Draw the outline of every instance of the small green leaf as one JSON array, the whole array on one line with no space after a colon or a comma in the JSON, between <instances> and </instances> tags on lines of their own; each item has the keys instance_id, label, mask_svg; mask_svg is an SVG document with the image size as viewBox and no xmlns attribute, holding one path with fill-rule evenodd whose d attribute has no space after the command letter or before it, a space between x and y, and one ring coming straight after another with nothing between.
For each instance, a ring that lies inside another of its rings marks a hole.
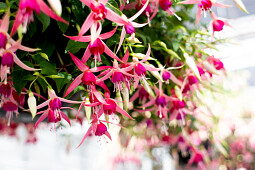
<instances>
[{"instance_id":1,"label":"small green leaf","mask_svg":"<svg viewBox=\"0 0 255 170\"><path fill-rule=\"evenodd\" d=\"M72 79L72 75L70 74L65 73L67 72L63 72L56 74L61 77L62 77L61 79L57 78L56 77L55 81L57 88L58 92L60 92L64 86L64 85L68 84L71 80Z\"/></svg>"},{"instance_id":2,"label":"small green leaf","mask_svg":"<svg viewBox=\"0 0 255 170\"><path fill-rule=\"evenodd\" d=\"M50 75L45 77L54 78L65 78L63 76L55 75Z\"/></svg>"},{"instance_id":3,"label":"small green leaf","mask_svg":"<svg viewBox=\"0 0 255 170\"><path fill-rule=\"evenodd\" d=\"M44 61L45 62L41 62L39 65L42 70L41 71L42 74L49 75L54 75L58 74L56 69L56 65L55 64Z\"/></svg>"},{"instance_id":4,"label":"small green leaf","mask_svg":"<svg viewBox=\"0 0 255 170\"><path fill-rule=\"evenodd\" d=\"M42 57L48 61L49 61L48 55L45 53L39 53L41 56Z\"/></svg>"},{"instance_id":5,"label":"small green leaf","mask_svg":"<svg viewBox=\"0 0 255 170\"><path fill-rule=\"evenodd\" d=\"M66 45L66 50L69 51L74 54L78 52L81 48L87 48L88 44L89 43L83 42L78 42L73 40L69 40L67 46Z\"/></svg>"}]
</instances>

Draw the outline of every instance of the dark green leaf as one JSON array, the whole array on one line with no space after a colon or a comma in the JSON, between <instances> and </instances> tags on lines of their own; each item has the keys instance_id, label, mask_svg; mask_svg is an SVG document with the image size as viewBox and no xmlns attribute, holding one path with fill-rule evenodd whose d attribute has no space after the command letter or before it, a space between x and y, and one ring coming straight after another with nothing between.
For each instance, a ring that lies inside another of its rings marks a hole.
<instances>
[{"instance_id":1,"label":"dark green leaf","mask_svg":"<svg viewBox=\"0 0 255 170\"><path fill-rule=\"evenodd\" d=\"M72 75L70 74L65 73L67 72L60 72L62 73L58 73L58 76L64 77L62 78L58 79L60 78L54 79L55 80L58 92L59 93L62 89L64 86L64 85L68 84L71 80L72 79Z\"/></svg>"},{"instance_id":2,"label":"dark green leaf","mask_svg":"<svg viewBox=\"0 0 255 170\"><path fill-rule=\"evenodd\" d=\"M41 12L40 15L36 15L36 16L41 23L42 23L43 27L42 33L43 32L47 29L50 24L50 17L45 14Z\"/></svg>"},{"instance_id":3,"label":"dark green leaf","mask_svg":"<svg viewBox=\"0 0 255 170\"><path fill-rule=\"evenodd\" d=\"M39 65L42 70L41 71L42 74L51 75L53 75L58 74L56 69L56 65L55 64L44 61L39 64Z\"/></svg>"},{"instance_id":4,"label":"dark green leaf","mask_svg":"<svg viewBox=\"0 0 255 170\"><path fill-rule=\"evenodd\" d=\"M69 51L74 54L78 52L81 48L86 48L88 45L88 43L84 42L78 42L73 40L69 40L67 46L66 45L66 50Z\"/></svg>"}]
</instances>

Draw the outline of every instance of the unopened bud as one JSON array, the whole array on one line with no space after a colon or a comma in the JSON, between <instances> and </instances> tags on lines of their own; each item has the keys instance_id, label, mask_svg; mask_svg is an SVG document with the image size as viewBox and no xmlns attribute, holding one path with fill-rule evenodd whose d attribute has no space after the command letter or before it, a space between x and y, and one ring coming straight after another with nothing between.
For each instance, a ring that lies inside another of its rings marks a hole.
<instances>
[{"instance_id":1,"label":"unopened bud","mask_svg":"<svg viewBox=\"0 0 255 170\"><path fill-rule=\"evenodd\" d=\"M214 74L218 74L218 72L215 68L215 67L210 64L209 62L205 61L203 63L204 68L209 72Z\"/></svg>"},{"instance_id":2,"label":"unopened bud","mask_svg":"<svg viewBox=\"0 0 255 170\"><path fill-rule=\"evenodd\" d=\"M84 106L85 111L88 122L89 123L90 122L91 112L91 107L87 106ZM91 104L88 96L85 101L85 104Z\"/></svg>"},{"instance_id":3,"label":"unopened bud","mask_svg":"<svg viewBox=\"0 0 255 170\"><path fill-rule=\"evenodd\" d=\"M123 108L123 101L121 96L120 91L117 91L115 99L120 102L117 102L117 104L122 110Z\"/></svg>"},{"instance_id":4,"label":"unopened bud","mask_svg":"<svg viewBox=\"0 0 255 170\"><path fill-rule=\"evenodd\" d=\"M32 115L32 120L34 118L37 112L37 110L36 105L37 107L36 99L31 91L30 93L29 91L28 105L29 108Z\"/></svg>"},{"instance_id":5,"label":"unopened bud","mask_svg":"<svg viewBox=\"0 0 255 170\"><path fill-rule=\"evenodd\" d=\"M186 53L184 53L184 56L186 60L187 65L188 65L197 78L201 81L201 78L197 67L193 59Z\"/></svg>"},{"instance_id":6,"label":"unopened bud","mask_svg":"<svg viewBox=\"0 0 255 170\"><path fill-rule=\"evenodd\" d=\"M124 105L124 110L126 110L127 111L129 107L129 92L128 88L124 83L123 87L122 92L121 90L124 100L124 104L123 107Z\"/></svg>"},{"instance_id":7,"label":"unopened bud","mask_svg":"<svg viewBox=\"0 0 255 170\"><path fill-rule=\"evenodd\" d=\"M183 98L181 90L178 86L175 86L175 93L177 97L181 102Z\"/></svg>"},{"instance_id":8,"label":"unopened bud","mask_svg":"<svg viewBox=\"0 0 255 170\"><path fill-rule=\"evenodd\" d=\"M62 6L60 0L48 0L48 2L51 7L57 15L61 16L62 12Z\"/></svg>"}]
</instances>

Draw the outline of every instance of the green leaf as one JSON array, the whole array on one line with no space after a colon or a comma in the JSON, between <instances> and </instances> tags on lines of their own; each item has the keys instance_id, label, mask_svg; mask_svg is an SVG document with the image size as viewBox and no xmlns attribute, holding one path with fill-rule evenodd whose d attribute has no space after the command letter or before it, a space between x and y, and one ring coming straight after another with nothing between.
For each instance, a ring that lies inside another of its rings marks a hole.
<instances>
[{"instance_id":1,"label":"green leaf","mask_svg":"<svg viewBox=\"0 0 255 170\"><path fill-rule=\"evenodd\" d=\"M72 79L72 75L70 74L65 73L67 72L63 72L56 74L61 77L63 78L59 79L59 78L54 79L57 87L58 92L60 92L64 86L64 85L68 84L71 80Z\"/></svg>"},{"instance_id":2,"label":"green leaf","mask_svg":"<svg viewBox=\"0 0 255 170\"><path fill-rule=\"evenodd\" d=\"M55 75L50 75L45 77L54 78L60 79L58 78L65 78L63 76Z\"/></svg>"},{"instance_id":3,"label":"green leaf","mask_svg":"<svg viewBox=\"0 0 255 170\"><path fill-rule=\"evenodd\" d=\"M25 86L27 84L28 80L31 80L31 77L28 75L30 75L29 71L27 71L23 69L18 66L15 66L13 69L12 74L12 78L14 79L12 79L14 87L18 94L20 95L20 94L22 90Z\"/></svg>"},{"instance_id":4,"label":"green leaf","mask_svg":"<svg viewBox=\"0 0 255 170\"><path fill-rule=\"evenodd\" d=\"M42 57L48 61L49 61L48 55L45 53L39 53L41 56Z\"/></svg>"},{"instance_id":5,"label":"green leaf","mask_svg":"<svg viewBox=\"0 0 255 170\"><path fill-rule=\"evenodd\" d=\"M59 28L63 34L64 33L67 31L67 30L69 26L69 25L58 21L57 23L59 27ZM63 17L66 21L70 22L70 15L67 9L65 7L62 13L62 19Z\"/></svg>"},{"instance_id":6,"label":"green leaf","mask_svg":"<svg viewBox=\"0 0 255 170\"><path fill-rule=\"evenodd\" d=\"M0 2L0 12L2 11L6 11L4 10L7 9L7 6L4 2Z\"/></svg>"},{"instance_id":7,"label":"green leaf","mask_svg":"<svg viewBox=\"0 0 255 170\"><path fill-rule=\"evenodd\" d=\"M36 16L41 23L42 23L43 27L42 32L43 32L47 29L50 24L50 17L45 14L42 12L41 11L40 15L36 15Z\"/></svg>"},{"instance_id":8,"label":"green leaf","mask_svg":"<svg viewBox=\"0 0 255 170\"><path fill-rule=\"evenodd\" d=\"M69 40L67 46L66 45L66 50L69 51L74 54L78 52L81 48L86 48L88 45L88 43L84 42L78 42L73 40Z\"/></svg>"},{"instance_id":9,"label":"green leaf","mask_svg":"<svg viewBox=\"0 0 255 170\"><path fill-rule=\"evenodd\" d=\"M54 75L58 74L56 69L56 65L55 64L44 61L39 64L39 65L42 70L41 71L42 74L49 75Z\"/></svg>"}]
</instances>

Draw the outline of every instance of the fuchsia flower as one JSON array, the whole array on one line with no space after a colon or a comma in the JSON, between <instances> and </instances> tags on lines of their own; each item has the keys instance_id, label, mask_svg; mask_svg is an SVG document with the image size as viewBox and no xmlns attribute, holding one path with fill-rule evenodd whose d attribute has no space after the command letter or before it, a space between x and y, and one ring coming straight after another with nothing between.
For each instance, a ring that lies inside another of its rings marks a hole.
<instances>
[{"instance_id":1,"label":"fuchsia flower","mask_svg":"<svg viewBox=\"0 0 255 170\"><path fill-rule=\"evenodd\" d=\"M171 9L172 4L171 0L159 0L159 4L162 9L167 12L170 16L174 15L177 19L181 21L182 19L175 13L173 9Z\"/></svg>"},{"instance_id":2,"label":"fuchsia flower","mask_svg":"<svg viewBox=\"0 0 255 170\"><path fill-rule=\"evenodd\" d=\"M224 20L226 19L219 19L214 12L211 12L212 22L211 22L213 30L213 36L215 31L216 31L218 32L223 30L224 25L226 25L230 27L231 27L231 25L225 21Z\"/></svg>"},{"instance_id":3,"label":"fuchsia flower","mask_svg":"<svg viewBox=\"0 0 255 170\"><path fill-rule=\"evenodd\" d=\"M138 86L138 90L134 93L130 99L130 102L132 102L138 98L139 100L139 104L145 104L146 101L150 99L153 100L152 96L150 96L148 92L142 87L144 86Z\"/></svg>"},{"instance_id":4,"label":"fuchsia flower","mask_svg":"<svg viewBox=\"0 0 255 170\"><path fill-rule=\"evenodd\" d=\"M222 4L218 2L209 0L186 0L179 3L182 4L196 4L197 2L198 6L198 10L196 18L196 23L197 25L201 17L201 14L204 12L205 16L206 14L205 12L211 10L211 8L212 6L226 8L226 7L230 7L232 6Z\"/></svg>"},{"instance_id":5,"label":"fuchsia flower","mask_svg":"<svg viewBox=\"0 0 255 170\"><path fill-rule=\"evenodd\" d=\"M219 70L225 70L223 62L219 59L214 57L215 56L212 56L208 57L207 61L211 64L213 64L216 69Z\"/></svg>"},{"instance_id":6,"label":"fuchsia flower","mask_svg":"<svg viewBox=\"0 0 255 170\"><path fill-rule=\"evenodd\" d=\"M143 8L140 8L138 12L130 18L129 19L125 16L127 15L122 14L121 18L122 17L124 19L125 23L124 24L120 24L118 25L123 26L120 38L120 40L116 53L118 52L122 44L125 37L126 33L130 35L131 35L132 38L135 38L135 28L139 28L144 26L148 24L147 23L143 24L141 24L134 22L133 21L141 15L144 11L145 10L146 10L149 5L148 6L149 1L148 1L141 7Z\"/></svg>"},{"instance_id":7,"label":"fuchsia flower","mask_svg":"<svg viewBox=\"0 0 255 170\"><path fill-rule=\"evenodd\" d=\"M22 68L29 71L34 71L38 70L30 67L29 67L19 60L15 53L17 49L24 50L24 51L33 52L37 50L38 49L32 49L21 45L21 40L18 40L17 42L12 39L7 32L8 32L9 22L9 12L7 12L4 16L0 26L0 48L1 64L0 68L1 72L1 81L7 82L7 74L9 74L14 62Z\"/></svg>"},{"instance_id":8,"label":"fuchsia flower","mask_svg":"<svg viewBox=\"0 0 255 170\"><path fill-rule=\"evenodd\" d=\"M40 12L41 11L42 11L47 15L52 18L58 21L68 24L68 22L64 20L64 19L60 17L51 10L43 0L20 0L19 7L16 18L15 19L11 32L11 36L17 31L18 27L22 24L23 30L23 32L26 32L27 28L27 24L28 24L34 20L33 17L33 11L35 11L39 16Z\"/></svg>"},{"instance_id":9,"label":"fuchsia flower","mask_svg":"<svg viewBox=\"0 0 255 170\"><path fill-rule=\"evenodd\" d=\"M93 89L92 86L98 85L105 89L105 90L109 91L109 90L105 84L103 83L105 82L97 82L98 78L93 74L93 72L97 72L105 69L112 68L109 66L104 66L98 67L95 69L88 69L90 68L82 63L84 62L81 61L75 56L69 52L69 55L70 53L72 59L80 71L84 72L77 77L75 79L71 84L67 90L64 96L65 97L75 89L78 85L82 83L87 86L90 91Z\"/></svg>"},{"instance_id":10,"label":"fuchsia flower","mask_svg":"<svg viewBox=\"0 0 255 170\"><path fill-rule=\"evenodd\" d=\"M124 74L127 77L135 77L135 76L127 72L129 71L133 68L129 67L123 68L119 68L118 63L116 60L113 63L113 67L108 69L100 74L98 77L102 76L104 76L97 81L97 82L101 82L107 79L112 75L111 80L114 84L114 91L117 90L117 91L122 90L122 84L124 81ZM126 77L126 81L128 80ZM129 84L131 83L126 83Z\"/></svg>"},{"instance_id":11,"label":"fuchsia flower","mask_svg":"<svg viewBox=\"0 0 255 170\"><path fill-rule=\"evenodd\" d=\"M68 107L62 107L62 102L70 103L75 104L79 104L82 102L73 101L58 97L53 89L48 88L48 94L50 99L37 106L37 110L38 109L42 108L48 105L48 109L39 112L36 114L42 114L35 124L35 129L37 128L38 124L42 121L47 117L48 118L48 122L52 123L56 123L60 121L61 121L62 117L64 119L71 125L68 116L64 114L61 110L62 109L75 109Z\"/></svg>"},{"instance_id":12,"label":"fuchsia flower","mask_svg":"<svg viewBox=\"0 0 255 170\"><path fill-rule=\"evenodd\" d=\"M111 138L110 134L107 129L106 125L101 122L103 122L113 124L119 126L123 128L121 125L115 124L111 122L102 120L99 120L99 119L102 115L104 111L103 107L101 107L98 111L97 113L93 113L92 118L91 125L87 131L79 145L78 144L77 148L81 146L84 141L91 133L95 134L95 136L101 136L105 135L106 136L111 140Z\"/></svg>"},{"instance_id":13,"label":"fuchsia flower","mask_svg":"<svg viewBox=\"0 0 255 170\"><path fill-rule=\"evenodd\" d=\"M104 5L109 1L107 0L101 0L97 1L93 0L79 0L82 2L87 6L91 8L92 11L91 12L86 19L83 24L80 30L78 37L80 37L86 33L90 28L92 32L94 28L91 28L93 25L97 25L98 23L101 27L101 23L100 20L104 20L105 18L113 22L115 22L119 24L124 24L127 22L109 8Z\"/></svg>"},{"instance_id":14,"label":"fuchsia flower","mask_svg":"<svg viewBox=\"0 0 255 170\"><path fill-rule=\"evenodd\" d=\"M104 52L114 59L118 60L118 61L122 62L107 46L102 40L103 39L107 39L112 36L113 36L116 31L117 27L113 30L111 31L100 35L101 31L101 25L98 25L98 27L94 33L92 32L91 31L91 35L85 36L66 36L69 38L76 41L83 42L90 42L89 45L86 50L81 61L83 62L81 63L86 63L86 62L89 58L92 55L90 54L94 55L95 63L95 68L96 66L96 61L97 61L101 62L101 58L100 55L104 53Z\"/></svg>"}]
</instances>

